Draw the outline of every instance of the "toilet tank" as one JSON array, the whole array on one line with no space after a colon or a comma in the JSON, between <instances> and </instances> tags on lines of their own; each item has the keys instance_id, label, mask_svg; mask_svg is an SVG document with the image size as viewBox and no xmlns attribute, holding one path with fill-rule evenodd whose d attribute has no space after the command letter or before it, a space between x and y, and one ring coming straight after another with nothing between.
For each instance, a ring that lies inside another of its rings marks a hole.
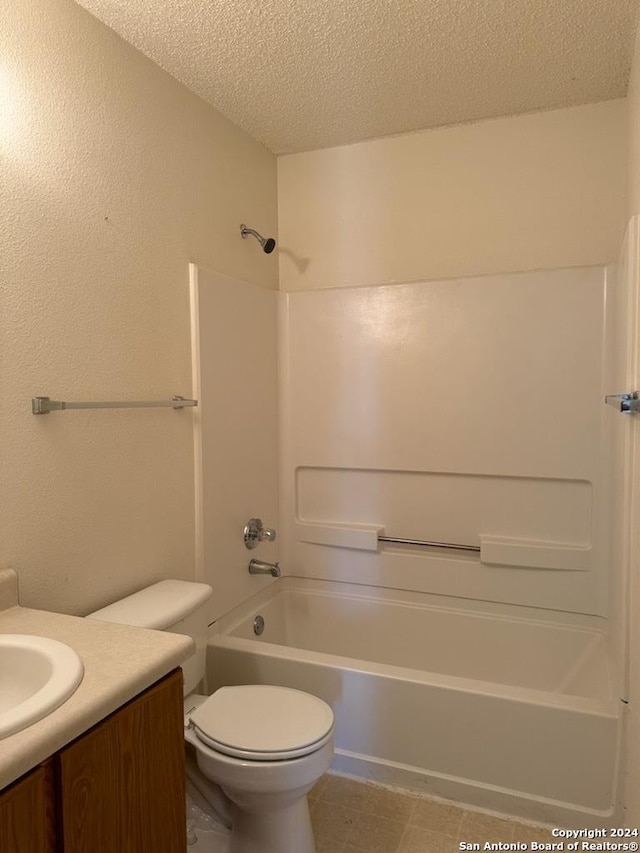
<instances>
[{"instance_id":1,"label":"toilet tank","mask_svg":"<svg viewBox=\"0 0 640 853\"><path fill-rule=\"evenodd\" d=\"M184 679L184 694L192 693L205 675L206 648L208 633L207 604L213 590L208 584L174 580L165 580L152 585L88 615L87 618L133 626L184 634L192 638L196 646L196 653L182 664Z\"/></svg>"}]
</instances>

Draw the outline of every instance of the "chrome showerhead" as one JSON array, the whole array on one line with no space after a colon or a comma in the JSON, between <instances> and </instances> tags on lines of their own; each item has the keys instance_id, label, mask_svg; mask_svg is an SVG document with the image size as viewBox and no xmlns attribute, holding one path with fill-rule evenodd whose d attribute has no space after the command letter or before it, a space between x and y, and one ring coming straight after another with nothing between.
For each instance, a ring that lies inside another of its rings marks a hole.
<instances>
[{"instance_id":1,"label":"chrome showerhead","mask_svg":"<svg viewBox=\"0 0 640 853\"><path fill-rule=\"evenodd\" d=\"M241 237L244 239L250 234L256 238L260 244L263 250L266 254L270 254L274 249L276 245L275 239L271 238L265 238L253 229L249 228L243 224L241 224L240 229Z\"/></svg>"}]
</instances>

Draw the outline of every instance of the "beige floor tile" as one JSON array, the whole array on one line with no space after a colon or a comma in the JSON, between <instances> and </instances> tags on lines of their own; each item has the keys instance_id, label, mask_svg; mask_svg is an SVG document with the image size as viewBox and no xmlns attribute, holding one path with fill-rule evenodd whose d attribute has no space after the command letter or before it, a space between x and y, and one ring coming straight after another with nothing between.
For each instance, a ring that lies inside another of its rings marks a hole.
<instances>
[{"instance_id":1,"label":"beige floor tile","mask_svg":"<svg viewBox=\"0 0 640 853\"><path fill-rule=\"evenodd\" d=\"M456 839L450 835L445 835L415 826L409 826L403 836L400 845L398 849L398 853L454 853L459 849Z\"/></svg>"},{"instance_id":2,"label":"beige floor tile","mask_svg":"<svg viewBox=\"0 0 640 853\"><path fill-rule=\"evenodd\" d=\"M327 775L325 774L318 780L312 789L307 796L309 800L311 800L319 798L322 790L326 783Z\"/></svg>"},{"instance_id":3,"label":"beige floor tile","mask_svg":"<svg viewBox=\"0 0 640 853\"><path fill-rule=\"evenodd\" d=\"M552 840L549 829L528 825L463 808L454 803L426 798L333 774L328 772L318 782L309 795L312 822L316 841L317 853L459 853L459 842L478 843L482 845L486 842L547 842Z\"/></svg>"},{"instance_id":4,"label":"beige floor tile","mask_svg":"<svg viewBox=\"0 0 640 853\"><path fill-rule=\"evenodd\" d=\"M540 827L534 827L516 822L514 822L514 830L513 841L527 843L531 841L542 843L558 842L558 839L551 835L551 829Z\"/></svg>"},{"instance_id":5,"label":"beige floor tile","mask_svg":"<svg viewBox=\"0 0 640 853\"><path fill-rule=\"evenodd\" d=\"M324 801L336 803L348 808L352 808L361 810L375 789L371 786L355 780L331 774L328 774L324 777L325 781L319 795L320 799Z\"/></svg>"},{"instance_id":6,"label":"beige floor tile","mask_svg":"<svg viewBox=\"0 0 640 853\"><path fill-rule=\"evenodd\" d=\"M465 810L452 803L428 799L419 799L410 820L410 824L437 833L457 837Z\"/></svg>"},{"instance_id":7,"label":"beige floor tile","mask_svg":"<svg viewBox=\"0 0 640 853\"><path fill-rule=\"evenodd\" d=\"M343 807L337 804L317 799L311 804L311 821L315 838L343 842L356 822L360 813L353 809Z\"/></svg>"},{"instance_id":8,"label":"beige floor tile","mask_svg":"<svg viewBox=\"0 0 640 853\"><path fill-rule=\"evenodd\" d=\"M356 850L368 853L395 853L405 830L405 824L400 821L391 820L373 815L361 813L346 838L346 846L351 847Z\"/></svg>"},{"instance_id":9,"label":"beige floor tile","mask_svg":"<svg viewBox=\"0 0 640 853\"><path fill-rule=\"evenodd\" d=\"M315 838L316 853L343 853L344 847L343 842L320 837L321 838Z\"/></svg>"},{"instance_id":10,"label":"beige floor tile","mask_svg":"<svg viewBox=\"0 0 640 853\"><path fill-rule=\"evenodd\" d=\"M367 813L405 823L409 821L416 805L419 801L417 797L401 792L389 790L383 787L371 787L369 796L361 810Z\"/></svg>"},{"instance_id":11,"label":"beige floor tile","mask_svg":"<svg viewBox=\"0 0 640 853\"><path fill-rule=\"evenodd\" d=\"M478 812L464 810L459 835L459 840L471 843L498 842L509 842L513 840L514 830L514 822Z\"/></svg>"}]
</instances>

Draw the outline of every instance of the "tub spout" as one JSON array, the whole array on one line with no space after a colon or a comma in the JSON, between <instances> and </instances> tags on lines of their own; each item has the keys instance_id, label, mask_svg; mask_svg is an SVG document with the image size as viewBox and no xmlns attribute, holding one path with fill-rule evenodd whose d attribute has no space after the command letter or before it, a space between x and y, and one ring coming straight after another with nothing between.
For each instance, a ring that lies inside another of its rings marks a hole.
<instances>
[{"instance_id":1,"label":"tub spout","mask_svg":"<svg viewBox=\"0 0 640 853\"><path fill-rule=\"evenodd\" d=\"M274 577L280 577L281 574L278 562L274 563L273 564L256 559L251 559L249 563L248 570L250 574L268 574Z\"/></svg>"}]
</instances>

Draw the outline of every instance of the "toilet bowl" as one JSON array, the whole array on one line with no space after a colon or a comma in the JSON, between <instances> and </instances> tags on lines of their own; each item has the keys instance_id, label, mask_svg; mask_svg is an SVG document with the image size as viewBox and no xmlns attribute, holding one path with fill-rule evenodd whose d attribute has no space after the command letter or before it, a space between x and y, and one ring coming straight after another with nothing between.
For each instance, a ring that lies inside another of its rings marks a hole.
<instances>
[{"instance_id":1,"label":"toilet bowl","mask_svg":"<svg viewBox=\"0 0 640 853\"><path fill-rule=\"evenodd\" d=\"M230 853L315 853L308 806L306 796L320 776L329 768L333 754L334 717L330 707L316 697L293 689L263 685L222 687L210 697L186 697L191 704L186 740L194 747L198 766L205 777L218 784L234 806Z\"/></svg>"},{"instance_id":2,"label":"toilet bowl","mask_svg":"<svg viewBox=\"0 0 640 853\"><path fill-rule=\"evenodd\" d=\"M178 581L163 581L92 614L90 618L188 634L196 641L196 653L183 667L185 679L185 739L193 748L198 768L205 778L220 787L231 804L230 853L316 853L306 796L320 776L330 767L333 755L334 717L332 710L324 701L310 694L288 688L266 685L245 685L222 687L210 696L190 692L204 679L207 621L204 609L212 590L207 585Z\"/></svg>"}]
</instances>

